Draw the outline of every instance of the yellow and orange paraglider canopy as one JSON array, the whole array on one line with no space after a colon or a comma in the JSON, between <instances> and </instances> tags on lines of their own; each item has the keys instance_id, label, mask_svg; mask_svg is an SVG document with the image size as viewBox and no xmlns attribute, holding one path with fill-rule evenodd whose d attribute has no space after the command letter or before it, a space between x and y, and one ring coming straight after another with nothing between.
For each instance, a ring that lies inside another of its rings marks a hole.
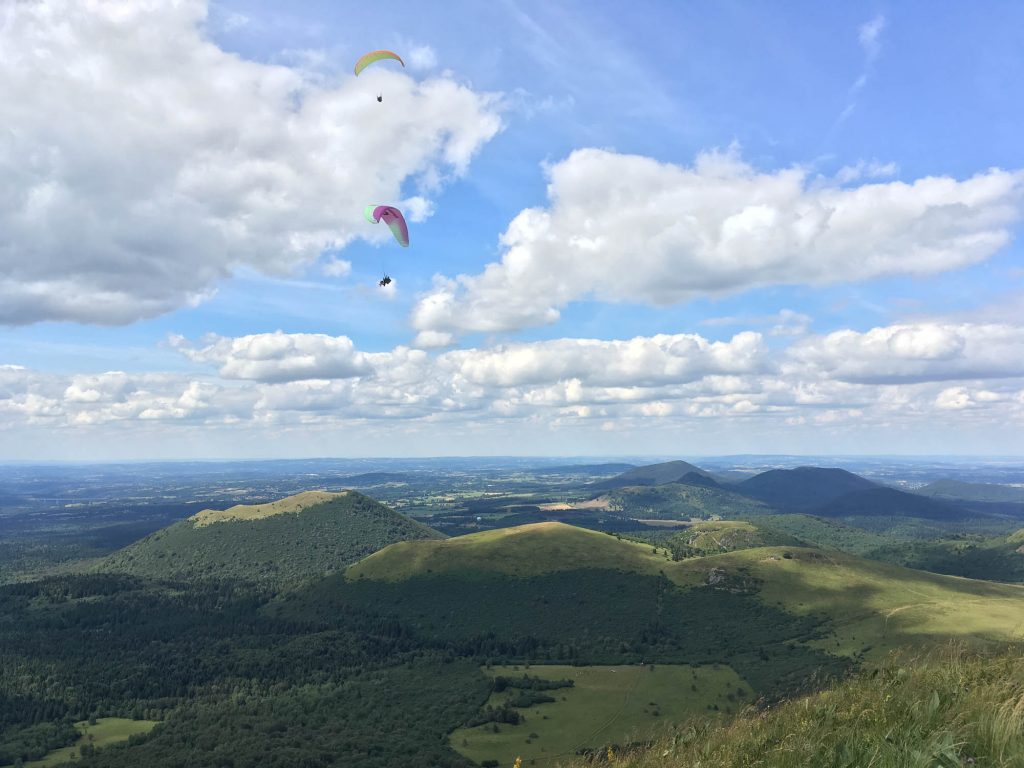
<instances>
[{"instance_id":1,"label":"yellow and orange paraglider canopy","mask_svg":"<svg viewBox=\"0 0 1024 768\"><path fill-rule=\"evenodd\" d=\"M386 59L392 59L396 60L404 67L404 61L394 52L386 50L376 50L368 53L359 58L356 63L354 69L355 75L359 75L361 71L371 64Z\"/></svg>"}]
</instances>

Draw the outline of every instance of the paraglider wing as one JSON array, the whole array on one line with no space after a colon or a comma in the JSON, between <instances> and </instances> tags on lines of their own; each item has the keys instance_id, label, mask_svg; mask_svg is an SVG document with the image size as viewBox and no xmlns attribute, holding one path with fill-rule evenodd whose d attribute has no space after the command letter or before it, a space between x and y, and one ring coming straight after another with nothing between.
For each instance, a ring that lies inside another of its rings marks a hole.
<instances>
[{"instance_id":1,"label":"paraglider wing","mask_svg":"<svg viewBox=\"0 0 1024 768\"><path fill-rule=\"evenodd\" d=\"M404 67L404 62L396 53L386 50L378 50L366 54L359 58L356 63L354 69L355 75L359 75L361 71L371 64L384 59L392 59L396 60Z\"/></svg>"},{"instance_id":2,"label":"paraglider wing","mask_svg":"<svg viewBox=\"0 0 1024 768\"><path fill-rule=\"evenodd\" d=\"M404 247L409 247L409 233L406 221L400 210L391 206L379 205L377 206L367 206L364 212L367 218L375 222L383 221L390 229L396 240Z\"/></svg>"}]
</instances>

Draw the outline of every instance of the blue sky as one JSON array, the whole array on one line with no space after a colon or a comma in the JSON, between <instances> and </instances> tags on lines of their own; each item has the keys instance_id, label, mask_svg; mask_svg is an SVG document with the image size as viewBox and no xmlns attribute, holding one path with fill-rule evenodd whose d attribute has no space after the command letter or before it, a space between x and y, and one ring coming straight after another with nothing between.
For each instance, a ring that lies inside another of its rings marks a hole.
<instances>
[{"instance_id":1,"label":"blue sky","mask_svg":"<svg viewBox=\"0 0 1024 768\"><path fill-rule=\"evenodd\" d=\"M0 42L7 43L6 137L0 136L0 262L8 265L0 330L0 459L29 458L461 454L814 452L1021 453L1024 438L1024 264L1019 237L1024 201L1024 7L1005 1L976 9L960 3L635 3L508 2L389 3L385 14L356 3L185 2L184 11L66 12L72 42L54 39L39 9L0 16ZM359 219L359 203L411 205L411 247L403 250ZM352 78L353 59L372 48L393 48L408 59L405 71L386 62ZM27 41L63 56L64 70L18 50ZM798 233L810 210L824 212L811 246ZM391 291L375 285L385 269L396 280Z\"/></svg>"}]
</instances>

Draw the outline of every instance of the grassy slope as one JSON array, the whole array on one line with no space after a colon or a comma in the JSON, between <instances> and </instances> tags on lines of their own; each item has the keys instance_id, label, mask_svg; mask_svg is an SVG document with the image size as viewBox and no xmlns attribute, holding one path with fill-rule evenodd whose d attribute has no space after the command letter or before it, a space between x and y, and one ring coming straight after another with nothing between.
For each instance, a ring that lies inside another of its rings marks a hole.
<instances>
[{"instance_id":1,"label":"grassy slope","mask_svg":"<svg viewBox=\"0 0 1024 768\"><path fill-rule=\"evenodd\" d=\"M268 518L275 515L300 512L304 509L347 496L349 491L335 493L323 491L307 491L272 502L256 505L236 505L226 510L204 509L187 519L197 528L203 527L219 522L255 520Z\"/></svg>"},{"instance_id":2,"label":"grassy slope","mask_svg":"<svg viewBox=\"0 0 1024 768\"><path fill-rule=\"evenodd\" d=\"M274 583L291 583L341 569L362 557L400 540L439 538L440 534L355 491L344 494L335 494L316 504L318 498L303 494L276 503L276 513L267 515L270 504L248 509L243 514L261 515L255 519L233 518L214 523L209 516L197 516L170 526L153 534L109 557L100 568L104 570L154 578L186 579L191 578L233 578Z\"/></svg>"},{"instance_id":3,"label":"grassy slope","mask_svg":"<svg viewBox=\"0 0 1024 768\"><path fill-rule=\"evenodd\" d=\"M890 648L909 643L958 638L975 642L1024 640L1024 588L922 572L841 554L802 548L760 548L680 562L665 572L676 583L701 583L713 568L728 574L744 574L760 581L759 595L767 603L801 615L822 614L830 616L835 637L811 643L830 652L853 656L870 646L869 656L876 656Z\"/></svg>"},{"instance_id":4,"label":"grassy slope","mask_svg":"<svg viewBox=\"0 0 1024 768\"><path fill-rule=\"evenodd\" d=\"M574 755L577 749L597 748L604 744L644 738L670 722L707 712L709 706L717 706L721 712L741 707L741 702L750 698L750 687L729 667L656 665L652 670L640 665L582 667L558 665L532 665L527 671L517 667L494 667L483 671L492 676L518 677L524 674L554 680L573 679L574 687L547 691L556 701L518 710L526 721L516 725L501 724L495 734L490 724L455 730L448 739L453 748L476 762L496 758L501 766L511 766L517 756L527 765L553 766ZM513 692L493 693L487 704L499 707ZM736 697L737 689L745 691L746 697Z\"/></svg>"},{"instance_id":5,"label":"grassy slope","mask_svg":"<svg viewBox=\"0 0 1024 768\"><path fill-rule=\"evenodd\" d=\"M864 674L821 692L762 713L749 712L727 724L696 720L683 724L649 748L629 754L619 754L615 763L620 768L801 768L807 767L948 768L965 765L1018 768L1024 764L1024 661L1019 648L994 657L977 656L956 648L946 648L922 657L907 657L890 660L873 674Z\"/></svg>"}]
</instances>

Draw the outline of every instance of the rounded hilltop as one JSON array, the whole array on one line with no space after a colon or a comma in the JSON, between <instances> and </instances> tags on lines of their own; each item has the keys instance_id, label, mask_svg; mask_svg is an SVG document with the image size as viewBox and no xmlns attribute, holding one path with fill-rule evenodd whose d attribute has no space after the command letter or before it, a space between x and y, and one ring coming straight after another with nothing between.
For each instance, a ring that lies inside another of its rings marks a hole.
<instances>
[{"instance_id":1,"label":"rounded hilltop","mask_svg":"<svg viewBox=\"0 0 1024 768\"><path fill-rule=\"evenodd\" d=\"M347 579L368 579L384 581L401 581L419 576L478 572L523 577L583 569L613 570L655 575L669 563L664 554L654 554L652 546L619 539L615 536L557 522L543 522L487 531L440 540L402 541L385 548L350 567L346 572Z\"/></svg>"}]
</instances>

